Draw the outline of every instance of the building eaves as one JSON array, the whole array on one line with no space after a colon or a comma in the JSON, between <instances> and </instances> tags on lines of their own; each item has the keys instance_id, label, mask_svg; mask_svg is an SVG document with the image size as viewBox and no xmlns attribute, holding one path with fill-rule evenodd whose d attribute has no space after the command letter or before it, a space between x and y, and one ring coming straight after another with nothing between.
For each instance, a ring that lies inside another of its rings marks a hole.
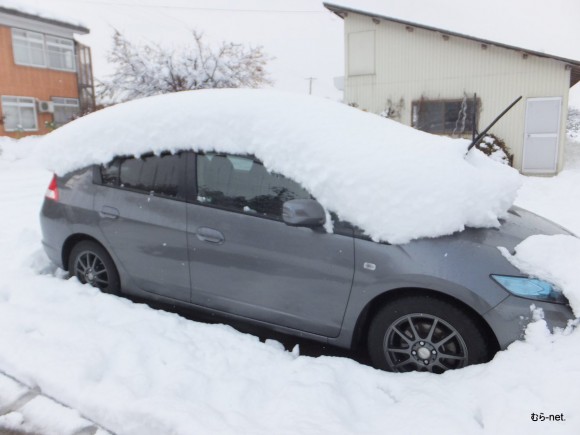
<instances>
[{"instance_id":1,"label":"building eaves","mask_svg":"<svg viewBox=\"0 0 580 435\"><path fill-rule=\"evenodd\" d=\"M580 81L580 61L565 58L501 43L471 36L430 26L424 25L378 14L325 2L322 4L329 10L341 18L344 18L348 13L352 13L370 17L374 19L388 21L412 27L435 32L445 35L461 38L477 42L482 44L491 45L539 57L547 58L566 63L571 70L570 83L570 87Z\"/></svg>"},{"instance_id":2,"label":"building eaves","mask_svg":"<svg viewBox=\"0 0 580 435\"><path fill-rule=\"evenodd\" d=\"M33 20L53 25L58 26L69 29L76 33L81 34L87 34L91 31L89 29L83 26L69 23L55 19L47 18L29 13L6 7L0 6L0 13L16 16Z\"/></svg>"}]
</instances>

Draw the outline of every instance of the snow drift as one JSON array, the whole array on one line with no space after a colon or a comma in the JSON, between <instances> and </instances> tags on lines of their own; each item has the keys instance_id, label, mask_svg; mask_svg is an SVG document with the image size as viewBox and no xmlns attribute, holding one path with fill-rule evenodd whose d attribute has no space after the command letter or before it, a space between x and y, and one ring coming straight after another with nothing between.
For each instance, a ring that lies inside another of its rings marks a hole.
<instances>
[{"instance_id":1,"label":"snow drift","mask_svg":"<svg viewBox=\"0 0 580 435\"><path fill-rule=\"evenodd\" d=\"M513 203L520 181L517 171L492 161L475 149L465 158L467 141L434 136L360 110L319 98L260 90L227 90L187 91L128 102L99 111L71 123L45 137L41 155L48 167L60 174L91 164L105 163L118 155L140 155L146 152L176 151L187 149L256 155L270 171L279 172L301 183L324 207L365 230L373 239L393 243L405 243L415 238L441 236L472 227L499 226L498 220Z\"/></svg>"}]
</instances>

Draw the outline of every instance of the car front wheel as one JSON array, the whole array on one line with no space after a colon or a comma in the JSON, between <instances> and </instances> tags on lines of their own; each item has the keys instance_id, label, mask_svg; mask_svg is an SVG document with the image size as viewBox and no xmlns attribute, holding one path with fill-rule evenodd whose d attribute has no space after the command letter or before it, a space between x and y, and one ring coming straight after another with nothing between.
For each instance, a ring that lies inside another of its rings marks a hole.
<instances>
[{"instance_id":1,"label":"car front wheel","mask_svg":"<svg viewBox=\"0 0 580 435\"><path fill-rule=\"evenodd\" d=\"M71 252L69 259L69 272L71 276L76 276L81 283L85 284L89 284L102 290L103 292L117 294L120 289L120 284L117 270L112 259L105 249L97 243L89 240L84 240L75 245Z\"/></svg>"},{"instance_id":2,"label":"car front wheel","mask_svg":"<svg viewBox=\"0 0 580 435\"><path fill-rule=\"evenodd\" d=\"M466 313L454 305L439 299L427 296L411 296L398 299L382 307L371 322L368 338L369 353L374 366L386 370L396 372L423 371L438 373L488 361L492 355L485 336L474 320Z\"/></svg>"}]
</instances>

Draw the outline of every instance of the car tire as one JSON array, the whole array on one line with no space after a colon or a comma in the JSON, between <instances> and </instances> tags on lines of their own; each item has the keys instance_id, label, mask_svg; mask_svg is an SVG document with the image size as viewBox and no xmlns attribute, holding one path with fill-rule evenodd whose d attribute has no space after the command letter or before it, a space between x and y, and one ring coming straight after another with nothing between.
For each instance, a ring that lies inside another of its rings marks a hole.
<instances>
[{"instance_id":1,"label":"car tire","mask_svg":"<svg viewBox=\"0 0 580 435\"><path fill-rule=\"evenodd\" d=\"M486 362L491 358L492 354L488 341L478 325L468 314L455 305L434 297L424 295L404 297L388 303L379 310L371 322L368 334L368 347L369 355L374 366L381 369L395 372L424 371L436 373L442 373L447 370L461 368L468 365Z\"/></svg>"},{"instance_id":2,"label":"car tire","mask_svg":"<svg viewBox=\"0 0 580 435\"><path fill-rule=\"evenodd\" d=\"M81 283L90 285L98 288L105 293L118 294L120 290L120 282L117 269L111 257L105 249L99 244L93 241L85 240L76 244L73 248L69 257L69 272L71 276L75 276Z\"/></svg>"}]
</instances>

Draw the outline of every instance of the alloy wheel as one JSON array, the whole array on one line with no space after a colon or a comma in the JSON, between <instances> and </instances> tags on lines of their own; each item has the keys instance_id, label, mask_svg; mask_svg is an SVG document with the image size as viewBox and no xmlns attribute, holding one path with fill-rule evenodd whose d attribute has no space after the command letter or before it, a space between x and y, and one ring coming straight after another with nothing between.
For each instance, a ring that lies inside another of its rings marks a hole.
<instances>
[{"instance_id":1,"label":"alloy wheel","mask_svg":"<svg viewBox=\"0 0 580 435\"><path fill-rule=\"evenodd\" d=\"M442 373L447 370L460 368L467 365L468 359L467 345L457 330L447 322L437 316L420 313L404 315L391 324L384 335L383 349L388 364L392 370L397 372L420 371L426 371L436 373Z\"/></svg>"},{"instance_id":2,"label":"alloy wheel","mask_svg":"<svg viewBox=\"0 0 580 435\"><path fill-rule=\"evenodd\" d=\"M98 255L91 251L82 251L76 258L74 268L75 275L83 284L87 283L94 287L104 289L109 286L109 274L103 260Z\"/></svg>"}]
</instances>

